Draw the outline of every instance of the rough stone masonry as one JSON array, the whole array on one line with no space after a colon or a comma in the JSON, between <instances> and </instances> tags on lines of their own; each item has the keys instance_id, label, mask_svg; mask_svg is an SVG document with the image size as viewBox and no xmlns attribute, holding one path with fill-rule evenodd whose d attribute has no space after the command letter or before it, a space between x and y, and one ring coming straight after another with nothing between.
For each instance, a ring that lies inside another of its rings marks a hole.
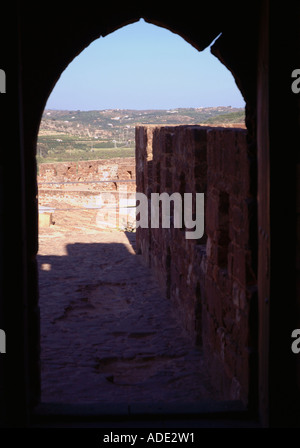
<instances>
[{"instance_id":1,"label":"rough stone masonry","mask_svg":"<svg viewBox=\"0 0 300 448\"><path fill-rule=\"evenodd\" d=\"M61 207L73 207L98 210L96 215L93 219L95 225L102 228L121 227L130 227L133 220L132 215L135 211L128 206L135 202L135 160L133 156L129 158L117 158L105 160L95 160L72 162L44 163L39 166L38 184L40 213L39 214L39 224L41 228L45 222L48 227L57 217L57 207L53 209L54 218L45 216L45 207L53 207L53 203Z\"/></svg>"},{"instance_id":2,"label":"rough stone masonry","mask_svg":"<svg viewBox=\"0 0 300 448\"><path fill-rule=\"evenodd\" d=\"M252 265L253 249L251 245L249 228L251 221L250 163L247 152L246 135L245 129L214 128L198 126L180 126L172 127L140 126L136 129L136 165L137 191L146 194L150 201L151 193L181 193L205 193L205 232L203 238L186 240L184 227L178 228L137 228L137 249L147 264L153 269L166 296L176 304L184 327L195 343L202 345L212 382L224 399L248 401L249 386L249 367L252 350L252 338L249 321L256 296L256 280Z\"/></svg>"}]
</instances>

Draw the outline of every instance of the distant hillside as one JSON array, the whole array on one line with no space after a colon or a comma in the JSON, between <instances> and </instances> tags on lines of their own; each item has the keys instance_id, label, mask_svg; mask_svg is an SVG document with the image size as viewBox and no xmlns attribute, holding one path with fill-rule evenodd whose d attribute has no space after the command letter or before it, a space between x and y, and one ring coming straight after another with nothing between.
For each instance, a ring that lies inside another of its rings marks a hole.
<instances>
[{"instance_id":1,"label":"distant hillside","mask_svg":"<svg viewBox=\"0 0 300 448\"><path fill-rule=\"evenodd\" d=\"M85 160L92 159L134 156L135 127L142 124L173 125L193 124L222 125L229 125L244 126L245 114L244 108L220 107L205 108L180 108L168 110L119 110L121 109L88 111L44 110L38 137L37 154L38 163L75 160Z\"/></svg>"},{"instance_id":2,"label":"distant hillside","mask_svg":"<svg viewBox=\"0 0 300 448\"><path fill-rule=\"evenodd\" d=\"M221 114L207 119L205 123L209 125L212 124L217 125L233 123L236 124L244 124L245 120L245 113L244 109L239 111L226 114Z\"/></svg>"}]
</instances>

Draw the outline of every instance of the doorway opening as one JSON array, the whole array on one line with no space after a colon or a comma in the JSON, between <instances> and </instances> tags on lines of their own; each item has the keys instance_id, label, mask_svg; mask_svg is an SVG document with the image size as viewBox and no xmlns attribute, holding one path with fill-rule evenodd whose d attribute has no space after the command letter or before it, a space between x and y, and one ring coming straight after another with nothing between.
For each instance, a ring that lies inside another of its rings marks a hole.
<instances>
[{"instance_id":1,"label":"doorway opening","mask_svg":"<svg viewBox=\"0 0 300 448\"><path fill-rule=\"evenodd\" d=\"M103 108L100 97L98 111L81 111L77 109L65 111L45 110L38 143L40 222L38 263L41 318L42 402L115 404L124 406L146 405L182 405L215 401L220 401L205 365L201 349L202 292L199 280L194 288L197 301L194 307L196 315L197 339L191 342L171 300L173 255L168 245L166 251L166 268L168 272L166 290L158 286L150 268L155 268L155 259L147 251L153 250L154 234L149 232L150 241L141 250L143 254L137 254L135 243L135 224L129 218L128 210L134 208L128 199L135 190L134 128L138 125L210 125L229 123L229 128L236 124L236 120L243 120L243 113L230 106L196 107L171 107L159 109L145 107L134 114L130 108L120 110ZM144 188L152 173L156 183L155 191L160 192L162 187L162 170L166 173L165 188L171 193L170 170L173 147L167 145L167 154L162 164L148 161L147 169L142 171ZM227 192L226 217L222 217L222 227L228 247L229 228L225 218L229 219L229 196ZM180 176L179 192L188 187L188 178L183 170ZM103 156L105 152L119 156L105 159L94 158L95 153ZM195 165L196 181L200 177L201 167ZM182 287L186 279L180 271L179 276ZM219 339L225 344L226 330ZM143 263L142 258L151 261L146 267ZM127 216L122 221L122 208ZM63 152L63 160L59 162L60 152ZM70 139L69 130L75 133ZM185 256L178 252L177 257ZM105 123L105 129L99 127Z\"/></svg>"}]
</instances>

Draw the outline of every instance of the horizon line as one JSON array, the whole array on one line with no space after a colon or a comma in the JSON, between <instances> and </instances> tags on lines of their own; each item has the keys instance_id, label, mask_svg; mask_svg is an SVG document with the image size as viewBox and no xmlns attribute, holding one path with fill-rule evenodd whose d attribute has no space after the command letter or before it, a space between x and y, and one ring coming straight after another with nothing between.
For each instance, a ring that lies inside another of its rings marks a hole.
<instances>
[{"instance_id":1,"label":"horizon line","mask_svg":"<svg viewBox=\"0 0 300 448\"><path fill-rule=\"evenodd\" d=\"M217 106L211 106L185 107L161 108L146 108L142 109L136 108L138 109L132 108L115 108L93 109L79 109L57 108L45 108L44 111L66 111L79 112L77 111L84 112L103 111L122 110L143 111L168 111L172 111L182 109L209 109L224 108L241 109L245 109L245 106L233 106L229 105L225 106L224 105L221 105Z\"/></svg>"}]
</instances>

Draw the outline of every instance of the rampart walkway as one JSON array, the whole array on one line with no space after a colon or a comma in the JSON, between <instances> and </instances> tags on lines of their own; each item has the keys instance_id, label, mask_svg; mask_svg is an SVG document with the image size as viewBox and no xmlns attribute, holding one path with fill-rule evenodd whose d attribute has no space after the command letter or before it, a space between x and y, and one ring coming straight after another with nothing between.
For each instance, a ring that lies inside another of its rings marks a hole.
<instances>
[{"instance_id":1,"label":"rampart walkway","mask_svg":"<svg viewBox=\"0 0 300 448\"><path fill-rule=\"evenodd\" d=\"M150 270L142 264L140 258L134 251L134 233L125 233L117 231L102 231L92 226L80 229L80 221L78 228L56 224L47 228L40 229L38 262L39 270L41 325L42 402L87 403L179 403L183 404L213 399L200 351L195 349L179 327L170 302L162 297Z\"/></svg>"}]
</instances>

